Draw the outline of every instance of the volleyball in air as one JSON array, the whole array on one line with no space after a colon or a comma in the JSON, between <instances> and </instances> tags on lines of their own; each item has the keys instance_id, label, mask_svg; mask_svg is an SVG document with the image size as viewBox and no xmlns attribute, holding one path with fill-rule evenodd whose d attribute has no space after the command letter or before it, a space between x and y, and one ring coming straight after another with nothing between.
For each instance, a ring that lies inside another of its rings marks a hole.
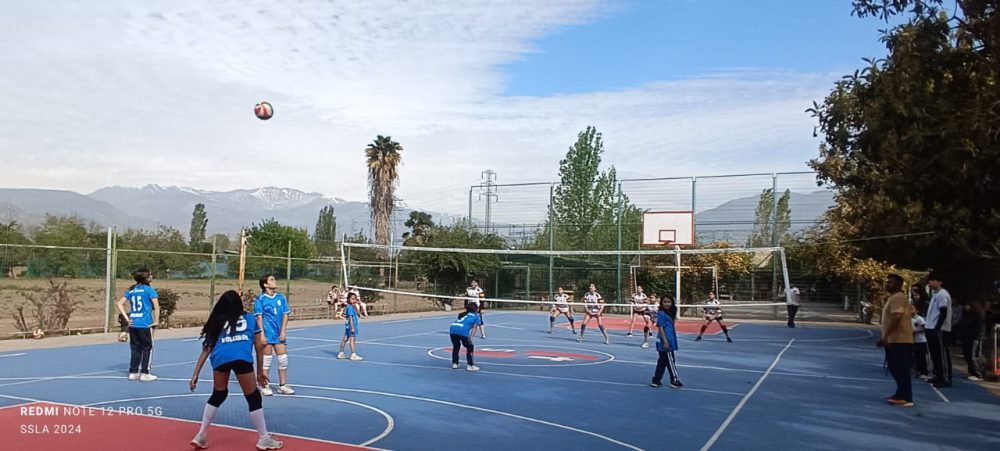
<instances>
[{"instance_id":1,"label":"volleyball in air","mask_svg":"<svg viewBox=\"0 0 1000 451\"><path fill-rule=\"evenodd\" d=\"M257 117L262 120L266 120L270 119L273 115L273 107L269 102L263 101L255 105L254 112Z\"/></svg>"}]
</instances>

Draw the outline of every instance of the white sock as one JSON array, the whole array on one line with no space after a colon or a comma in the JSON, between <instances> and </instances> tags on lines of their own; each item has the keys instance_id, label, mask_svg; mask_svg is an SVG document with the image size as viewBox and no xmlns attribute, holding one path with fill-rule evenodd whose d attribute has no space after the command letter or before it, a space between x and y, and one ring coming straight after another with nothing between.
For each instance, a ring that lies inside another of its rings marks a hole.
<instances>
[{"instance_id":1,"label":"white sock","mask_svg":"<svg viewBox=\"0 0 1000 451\"><path fill-rule=\"evenodd\" d=\"M216 414L218 407L216 407L206 403L204 408L202 421L200 429L198 435L205 435Z\"/></svg>"},{"instance_id":2,"label":"white sock","mask_svg":"<svg viewBox=\"0 0 1000 451\"><path fill-rule=\"evenodd\" d=\"M264 437L268 436L268 433L263 412L263 408L250 412L251 420L257 430L260 437Z\"/></svg>"}]
</instances>

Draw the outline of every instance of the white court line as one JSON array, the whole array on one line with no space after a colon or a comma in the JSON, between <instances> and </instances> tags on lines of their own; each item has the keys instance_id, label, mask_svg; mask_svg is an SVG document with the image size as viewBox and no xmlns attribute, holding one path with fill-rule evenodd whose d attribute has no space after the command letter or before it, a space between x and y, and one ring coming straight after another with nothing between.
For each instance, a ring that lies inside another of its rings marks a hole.
<instances>
[{"instance_id":1,"label":"white court line","mask_svg":"<svg viewBox=\"0 0 1000 451\"><path fill-rule=\"evenodd\" d=\"M950 403L950 401L938 388L933 386L934 385L930 385L930 386L935 393L941 398L943 402L948 403Z\"/></svg>"},{"instance_id":2,"label":"white court line","mask_svg":"<svg viewBox=\"0 0 1000 451\"><path fill-rule=\"evenodd\" d=\"M0 355L0 358L7 357L15 357L27 355L27 353L18 353L14 354L6 354Z\"/></svg>"},{"instance_id":3,"label":"white court line","mask_svg":"<svg viewBox=\"0 0 1000 451\"><path fill-rule=\"evenodd\" d=\"M128 371L128 368L127 368L94 372L82 373L60 376L55 376L31 378L31 380L26 380L18 382L0 384L1 387L26 384L51 380L55 380L79 378L85 376L97 375L111 373L120 372L124 373ZM196 363L196 361L186 361L162 365L158 365L157 368L161 368Z\"/></svg>"},{"instance_id":4,"label":"white court line","mask_svg":"<svg viewBox=\"0 0 1000 451\"><path fill-rule=\"evenodd\" d=\"M286 333L291 332L298 332L306 330L305 328L300 328L296 329L286 330Z\"/></svg>"},{"instance_id":5,"label":"white court line","mask_svg":"<svg viewBox=\"0 0 1000 451\"><path fill-rule=\"evenodd\" d=\"M597 433L561 424L524 416L507 412L437 399L416 396L390 392L384 392L369 390L331 387L296 384L297 387L321 390L350 392L355 393L375 395L420 401L488 413L504 416L575 432L593 437L636 451L644 451L643 449Z\"/></svg>"},{"instance_id":6,"label":"white court line","mask_svg":"<svg viewBox=\"0 0 1000 451\"><path fill-rule=\"evenodd\" d=\"M594 380L574 378L547 376L505 372L481 370L479 373L501 375L515 377L555 380L599 384L610 385L636 387L646 387L647 384L626 383L620 382ZM391 366L415 368L451 371L456 371L450 367L395 363L364 360L359 363L386 366ZM743 393L698 389L685 388L686 391L692 391L739 396L743 396ZM322 360L340 360L335 358L318 356L299 355L300 358L308 358Z\"/></svg>"},{"instance_id":7,"label":"white court line","mask_svg":"<svg viewBox=\"0 0 1000 451\"><path fill-rule=\"evenodd\" d=\"M764 374L760 377L756 383L751 389L741 400L730 414L701 449L701 451L706 451L711 448L718 439L747 402L756 392L773 369L779 362L782 356L796 340L792 338L788 343L775 358Z\"/></svg>"},{"instance_id":8,"label":"white court line","mask_svg":"<svg viewBox=\"0 0 1000 451\"><path fill-rule=\"evenodd\" d=\"M436 331L418 333L389 337L378 338L374 339L366 340L372 342L385 340L389 340L419 336L443 333L443 331L435 330Z\"/></svg>"},{"instance_id":9,"label":"white court line","mask_svg":"<svg viewBox=\"0 0 1000 451\"><path fill-rule=\"evenodd\" d=\"M884 379L844 376L837 376L812 373L790 372L776 372L770 372L771 375L780 376L823 378L847 380L882 382ZM683 364L679 364L675 366L690 368L715 370L733 372L743 372L760 374L766 372L762 370L729 368L712 366ZM616 358L615 362L628 364L655 365L655 362L617 360Z\"/></svg>"},{"instance_id":10,"label":"white court line","mask_svg":"<svg viewBox=\"0 0 1000 451\"><path fill-rule=\"evenodd\" d=\"M440 314L442 315L417 318L406 319L386 321L375 321L372 323L381 324L391 324L407 322L418 321L433 319L439 320L443 318L451 316L447 314Z\"/></svg>"},{"instance_id":11,"label":"white court line","mask_svg":"<svg viewBox=\"0 0 1000 451\"><path fill-rule=\"evenodd\" d=\"M355 401L345 400L339 398L305 395L295 395L296 398L317 399L339 402L374 411L380 415L386 420L387 424L386 428L379 434L372 438L356 446L366 447L388 436L394 428L395 424L393 417L384 411L373 406ZM170 395L164 395L103 401L81 405L81 407L91 407L110 404L116 404L128 402L163 399L208 396L207 394L174 394ZM346 443L341 442L289 434L278 433L278 435L285 437L290 437L312 441L341 445ZM138 415L142 416L200 424L200 421L169 417L147 415L139 413ZM221 426L239 430L250 431L256 432L256 430L231 426L221 425Z\"/></svg>"},{"instance_id":12,"label":"white court line","mask_svg":"<svg viewBox=\"0 0 1000 451\"><path fill-rule=\"evenodd\" d=\"M5 408L41 402L46 402L36 399L30 398L20 397L5 395L0 394L0 398L10 399L15 400L21 401L25 401L25 403L4 407Z\"/></svg>"},{"instance_id":13,"label":"white court line","mask_svg":"<svg viewBox=\"0 0 1000 451\"><path fill-rule=\"evenodd\" d=\"M508 326L500 324L491 324L490 323L491 327L500 328L510 329L524 331L528 331L531 329L520 328L518 327Z\"/></svg>"}]
</instances>

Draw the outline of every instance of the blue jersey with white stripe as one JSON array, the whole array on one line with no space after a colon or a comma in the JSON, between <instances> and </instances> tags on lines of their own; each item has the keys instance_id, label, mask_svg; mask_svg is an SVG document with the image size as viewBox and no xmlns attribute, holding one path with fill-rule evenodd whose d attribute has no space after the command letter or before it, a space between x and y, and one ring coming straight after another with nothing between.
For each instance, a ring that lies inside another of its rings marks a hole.
<instances>
[{"instance_id":1,"label":"blue jersey with white stripe","mask_svg":"<svg viewBox=\"0 0 1000 451\"><path fill-rule=\"evenodd\" d=\"M479 315L475 313L468 313L462 318L457 320L451 324L449 331L450 334L454 334L465 337L469 336L474 326L483 324Z\"/></svg>"},{"instance_id":2,"label":"blue jersey with white stripe","mask_svg":"<svg viewBox=\"0 0 1000 451\"><path fill-rule=\"evenodd\" d=\"M279 335L284 316L290 312L287 299L282 293L276 293L273 295L261 294L257 296L254 302L254 315L262 317L263 331L267 336L275 336Z\"/></svg>"},{"instance_id":3,"label":"blue jersey with white stripe","mask_svg":"<svg viewBox=\"0 0 1000 451\"><path fill-rule=\"evenodd\" d=\"M138 284L127 290L124 294L124 298L128 301L130 308L129 318L132 322L131 327L138 328L148 328L153 326L153 306L152 299L158 298L158 294L154 288L148 285Z\"/></svg>"},{"instance_id":4,"label":"blue jersey with white stripe","mask_svg":"<svg viewBox=\"0 0 1000 451\"><path fill-rule=\"evenodd\" d=\"M345 330L351 330L353 325L354 333L358 333L358 315L357 311L354 306L349 304L345 309L344 315L345 319Z\"/></svg>"},{"instance_id":5,"label":"blue jersey with white stripe","mask_svg":"<svg viewBox=\"0 0 1000 451\"><path fill-rule=\"evenodd\" d=\"M254 315L246 313L239 317L235 332L231 333L230 324L226 323L211 351L210 358L211 366L215 368L232 361L241 360L253 363L254 341L255 335L259 332Z\"/></svg>"},{"instance_id":6,"label":"blue jersey with white stripe","mask_svg":"<svg viewBox=\"0 0 1000 451\"><path fill-rule=\"evenodd\" d=\"M657 327L662 327L665 333L667 342L669 343L669 349L665 349L663 339L658 332L658 340L656 346L657 351L661 351L665 350L676 351L678 348L678 342L673 318L665 312L660 309L657 314Z\"/></svg>"}]
</instances>

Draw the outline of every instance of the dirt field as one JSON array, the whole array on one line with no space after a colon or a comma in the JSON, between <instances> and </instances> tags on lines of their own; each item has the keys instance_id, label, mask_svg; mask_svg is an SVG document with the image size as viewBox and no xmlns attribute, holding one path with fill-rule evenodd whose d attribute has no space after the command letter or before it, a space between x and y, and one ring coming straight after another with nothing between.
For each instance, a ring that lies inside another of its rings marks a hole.
<instances>
[{"instance_id":1,"label":"dirt field","mask_svg":"<svg viewBox=\"0 0 1000 451\"><path fill-rule=\"evenodd\" d=\"M154 288L171 290L179 295L177 307L170 319L171 325L179 327L199 324L207 317L211 303L210 294L212 286L210 280L180 280L158 279L153 282ZM75 333L77 329L103 328L105 311L105 281L101 279L69 279L52 279L58 282L67 282L72 298L80 301L69 322L68 328ZM27 302L24 292L42 293L49 285L47 279L20 279L2 278L0 282L0 339L17 336L14 318L16 306ZM293 279L290 290L286 291L285 281L279 281L279 291L285 292L291 306L304 317L316 318L325 315L325 295L331 285L327 282ZM384 299L369 305L372 314L431 311L437 309L432 302L418 297L390 295ZM236 288L237 280L215 279L215 297L227 290ZM115 299L119 298L132 281L121 279L115 282ZM255 280L248 287L258 291ZM25 316L30 321L29 313L26 307Z\"/></svg>"}]
</instances>

